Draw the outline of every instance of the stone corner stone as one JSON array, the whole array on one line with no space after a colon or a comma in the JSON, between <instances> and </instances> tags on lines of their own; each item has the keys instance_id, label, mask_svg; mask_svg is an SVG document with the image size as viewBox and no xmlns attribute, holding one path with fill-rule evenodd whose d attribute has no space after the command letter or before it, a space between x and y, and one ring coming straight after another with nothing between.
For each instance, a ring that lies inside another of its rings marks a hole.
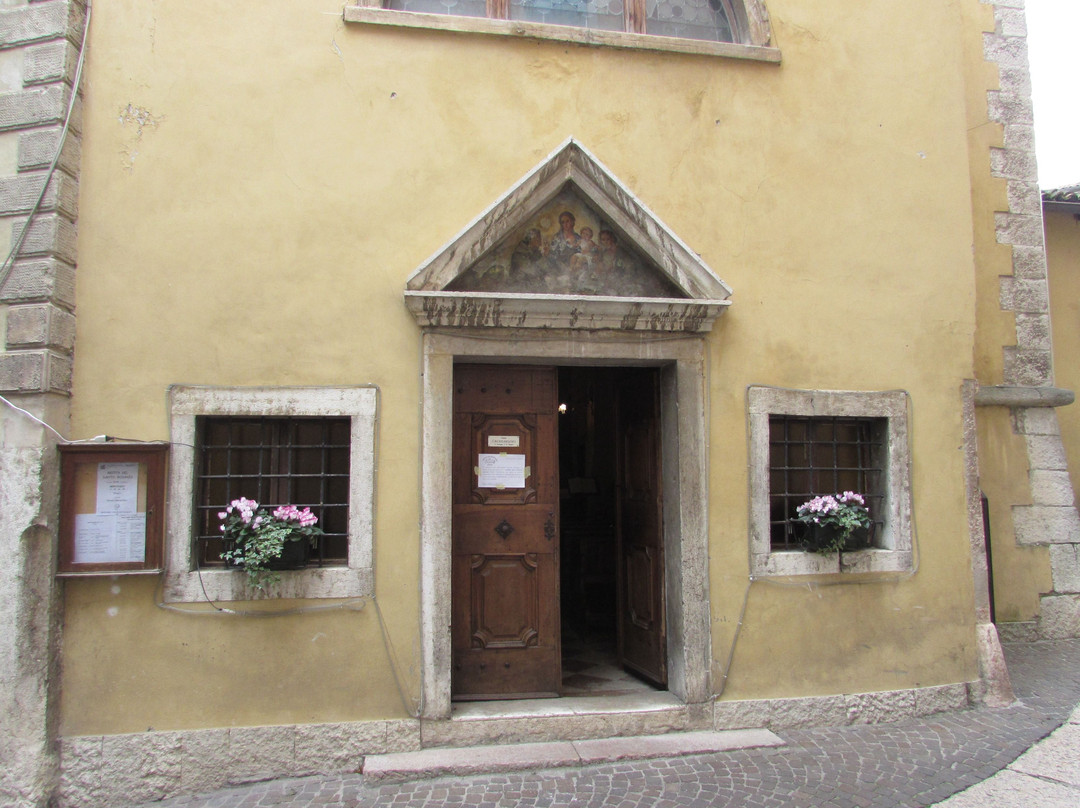
<instances>
[{"instance_id":1,"label":"stone corner stone","mask_svg":"<svg viewBox=\"0 0 1080 808\"><path fill-rule=\"evenodd\" d=\"M1045 595L1040 600L1040 617L1038 623L1038 630L1039 638L1049 640L1080 638L1080 595L1070 594L1062 595Z\"/></svg>"},{"instance_id":2,"label":"stone corner stone","mask_svg":"<svg viewBox=\"0 0 1080 808\"><path fill-rule=\"evenodd\" d=\"M942 712L948 712L966 709L971 706L967 683L961 682L945 685L922 687L914 691L915 701L914 716L926 716Z\"/></svg>"},{"instance_id":3,"label":"stone corner stone","mask_svg":"<svg viewBox=\"0 0 1080 808\"><path fill-rule=\"evenodd\" d=\"M1075 507L1068 507L1045 505L1019 505L1012 507L1015 534L1017 543L1021 545L1041 545L1075 543L1080 543L1080 518Z\"/></svg>"}]
</instances>

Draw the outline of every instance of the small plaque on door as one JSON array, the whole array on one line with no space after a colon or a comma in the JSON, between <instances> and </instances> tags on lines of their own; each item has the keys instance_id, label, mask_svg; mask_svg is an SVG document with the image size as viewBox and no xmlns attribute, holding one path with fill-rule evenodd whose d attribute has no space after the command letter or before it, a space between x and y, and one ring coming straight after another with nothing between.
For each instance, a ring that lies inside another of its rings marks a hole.
<instances>
[{"instance_id":1,"label":"small plaque on door","mask_svg":"<svg viewBox=\"0 0 1080 808\"><path fill-rule=\"evenodd\" d=\"M483 488L495 488L499 489L514 488L520 489L525 487L525 454L493 454L481 453L478 459L478 487Z\"/></svg>"},{"instance_id":2,"label":"small plaque on door","mask_svg":"<svg viewBox=\"0 0 1080 808\"><path fill-rule=\"evenodd\" d=\"M489 435L487 439L488 447L509 448L518 448L520 445L520 437L515 435Z\"/></svg>"}]
</instances>

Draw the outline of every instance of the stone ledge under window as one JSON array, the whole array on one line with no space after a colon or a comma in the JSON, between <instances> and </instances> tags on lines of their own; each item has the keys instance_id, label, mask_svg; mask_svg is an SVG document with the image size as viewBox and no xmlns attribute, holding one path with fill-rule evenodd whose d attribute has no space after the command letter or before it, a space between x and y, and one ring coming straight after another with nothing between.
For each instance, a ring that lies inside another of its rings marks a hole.
<instances>
[{"instance_id":1,"label":"stone ledge under window","mask_svg":"<svg viewBox=\"0 0 1080 808\"><path fill-rule=\"evenodd\" d=\"M441 30L540 40L549 40L574 43L582 45L733 58L779 64L782 58L779 48L726 42L718 42L574 27L531 22L392 10L358 5L349 5L344 7L343 18L346 23L352 23Z\"/></svg>"},{"instance_id":2,"label":"stone ledge under window","mask_svg":"<svg viewBox=\"0 0 1080 808\"><path fill-rule=\"evenodd\" d=\"M752 565L755 575L776 576L807 575L824 575L840 573L848 574L857 573L900 572L912 570L912 555L910 551L901 551L876 548L843 552L843 566L841 571L838 554L823 555L811 552L787 551L753 554Z\"/></svg>"}]
</instances>

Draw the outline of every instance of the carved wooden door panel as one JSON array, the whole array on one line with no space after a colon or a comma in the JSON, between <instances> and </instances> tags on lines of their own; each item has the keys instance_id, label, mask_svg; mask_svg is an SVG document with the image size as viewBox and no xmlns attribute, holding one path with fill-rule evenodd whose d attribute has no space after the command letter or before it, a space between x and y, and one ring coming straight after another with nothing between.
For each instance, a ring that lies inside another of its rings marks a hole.
<instances>
[{"instance_id":1,"label":"carved wooden door panel","mask_svg":"<svg viewBox=\"0 0 1080 808\"><path fill-rule=\"evenodd\" d=\"M622 664L661 686L667 685L660 423L658 372L652 368L627 371L620 381L617 393L617 506L616 513L618 573L618 653Z\"/></svg>"},{"instance_id":2,"label":"carved wooden door panel","mask_svg":"<svg viewBox=\"0 0 1080 808\"><path fill-rule=\"evenodd\" d=\"M452 561L452 698L464 700L558 696L561 682L559 592L559 506L557 448L557 373L555 368L458 365L454 374Z\"/></svg>"}]
</instances>

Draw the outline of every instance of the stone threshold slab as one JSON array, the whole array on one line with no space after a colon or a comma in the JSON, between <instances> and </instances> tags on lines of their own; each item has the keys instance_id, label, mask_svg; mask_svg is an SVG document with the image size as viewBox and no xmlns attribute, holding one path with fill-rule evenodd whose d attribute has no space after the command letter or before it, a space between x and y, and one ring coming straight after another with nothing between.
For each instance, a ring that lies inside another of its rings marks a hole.
<instances>
[{"instance_id":1,"label":"stone threshold slab","mask_svg":"<svg viewBox=\"0 0 1080 808\"><path fill-rule=\"evenodd\" d=\"M760 747L783 746L784 742L771 731L763 729L686 732L646 736L606 738L593 740L477 746L465 748L433 748L412 752L366 756L362 770L365 781L371 783L390 783L416 779L567 767L612 762L719 752Z\"/></svg>"},{"instance_id":2,"label":"stone threshold slab","mask_svg":"<svg viewBox=\"0 0 1080 808\"><path fill-rule=\"evenodd\" d=\"M525 718L538 718L612 714L644 713L685 710L685 704L668 692L647 693L612 696L591 696L565 697L554 699L536 699L493 701L459 702L453 704L451 721L498 720Z\"/></svg>"}]
</instances>

